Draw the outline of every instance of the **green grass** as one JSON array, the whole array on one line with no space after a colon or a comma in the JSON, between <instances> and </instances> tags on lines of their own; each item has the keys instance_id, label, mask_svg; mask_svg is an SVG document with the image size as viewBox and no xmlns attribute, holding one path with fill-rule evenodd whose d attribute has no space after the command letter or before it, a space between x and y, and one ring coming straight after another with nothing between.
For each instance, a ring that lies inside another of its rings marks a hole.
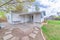
<instances>
[{"instance_id":1,"label":"green grass","mask_svg":"<svg viewBox=\"0 0 60 40\"><path fill-rule=\"evenodd\" d=\"M47 40L60 40L60 21L52 20L48 20L47 22L49 23L47 25L43 25L42 30L46 39Z\"/></svg>"}]
</instances>

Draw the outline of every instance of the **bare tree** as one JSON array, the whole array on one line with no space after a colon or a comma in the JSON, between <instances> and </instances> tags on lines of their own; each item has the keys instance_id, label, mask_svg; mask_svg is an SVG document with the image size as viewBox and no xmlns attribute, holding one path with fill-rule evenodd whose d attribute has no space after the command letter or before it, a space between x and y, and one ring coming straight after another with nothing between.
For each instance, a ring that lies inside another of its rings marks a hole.
<instances>
[{"instance_id":1,"label":"bare tree","mask_svg":"<svg viewBox=\"0 0 60 40\"><path fill-rule=\"evenodd\" d=\"M1 5L0 6L0 7L4 6L4 5L9 3L10 2L14 0L9 0L9 1Z\"/></svg>"}]
</instances>

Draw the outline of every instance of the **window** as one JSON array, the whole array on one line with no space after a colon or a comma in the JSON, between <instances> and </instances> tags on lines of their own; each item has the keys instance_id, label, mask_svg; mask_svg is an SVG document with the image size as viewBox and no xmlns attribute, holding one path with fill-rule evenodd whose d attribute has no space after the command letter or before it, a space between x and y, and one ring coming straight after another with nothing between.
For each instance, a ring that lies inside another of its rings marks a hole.
<instances>
[{"instance_id":1,"label":"window","mask_svg":"<svg viewBox=\"0 0 60 40\"><path fill-rule=\"evenodd\" d=\"M58 16L60 16L60 12L57 12Z\"/></svg>"},{"instance_id":2,"label":"window","mask_svg":"<svg viewBox=\"0 0 60 40\"><path fill-rule=\"evenodd\" d=\"M43 18L43 15L41 13L41 18Z\"/></svg>"},{"instance_id":3,"label":"window","mask_svg":"<svg viewBox=\"0 0 60 40\"><path fill-rule=\"evenodd\" d=\"M46 16L45 10L44 12L43 10L43 15Z\"/></svg>"}]
</instances>

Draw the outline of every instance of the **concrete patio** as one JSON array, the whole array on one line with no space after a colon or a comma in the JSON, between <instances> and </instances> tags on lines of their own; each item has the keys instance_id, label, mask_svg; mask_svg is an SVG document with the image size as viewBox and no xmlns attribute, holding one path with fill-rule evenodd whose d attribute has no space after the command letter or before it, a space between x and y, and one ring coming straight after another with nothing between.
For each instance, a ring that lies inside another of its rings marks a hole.
<instances>
[{"instance_id":1,"label":"concrete patio","mask_svg":"<svg viewBox=\"0 0 60 40\"><path fill-rule=\"evenodd\" d=\"M0 30L0 40L43 40L43 38L41 34L41 29L37 26L39 26L39 24L35 25L34 23L30 23L18 24L14 25L7 23L5 23L5 26L7 26L1 29Z\"/></svg>"}]
</instances>

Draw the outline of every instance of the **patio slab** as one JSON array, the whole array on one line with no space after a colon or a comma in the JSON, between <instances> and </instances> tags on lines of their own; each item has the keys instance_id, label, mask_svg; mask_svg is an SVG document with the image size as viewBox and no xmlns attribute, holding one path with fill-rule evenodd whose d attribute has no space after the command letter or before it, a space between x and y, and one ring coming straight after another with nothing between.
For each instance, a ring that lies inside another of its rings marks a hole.
<instances>
[{"instance_id":1,"label":"patio slab","mask_svg":"<svg viewBox=\"0 0 60 40\"><path fill-rule=\"evenodd\" d=\"M11 34L7 34L9 35L5 35L3 38L3 40L8 40L14 36Z\"/></svg>"},{"instance_id":2,"label":"patio slab","mask_svg":"<svg viewBox=\"0 0 60 40\"><path fill-rule=\"evenodd\" d=\"M23 36L21 40L29 40L29 37L28 36L24 36L24 38Z\"/></svg>"},{"instance_id":3,"label":"patio slab","mask_svg":"<svg viewBox=\"0 0 60 40\"><path fill-rule=\"evenodd\" d=\"M15 39L18 40L25 40L23 39L28 40L43 40L43 37L42 37L40 29L39 30L36 26L35 28L33 24L28 24L30 23L26 24L28 23L24 24L18 24L16 25L6 24L6 27L3 29L2 33L3 31L3 35L1 35L1 38L3 37L7 34L12 34L9 36L13 35L12 39L8 39L11 40L15 40ZM30 36L34 36L32 37L28 36L32 33L32 35ZM6 30L5 32L4 30L5 28ZM6 39L8 36L5 38ZM12 29L12 30L11 31L11 29ZM17 38L18 39L16 39L16 38ZM4 39L2 39L2 40L3 40Z\"/></svg>"}]
</instances>

